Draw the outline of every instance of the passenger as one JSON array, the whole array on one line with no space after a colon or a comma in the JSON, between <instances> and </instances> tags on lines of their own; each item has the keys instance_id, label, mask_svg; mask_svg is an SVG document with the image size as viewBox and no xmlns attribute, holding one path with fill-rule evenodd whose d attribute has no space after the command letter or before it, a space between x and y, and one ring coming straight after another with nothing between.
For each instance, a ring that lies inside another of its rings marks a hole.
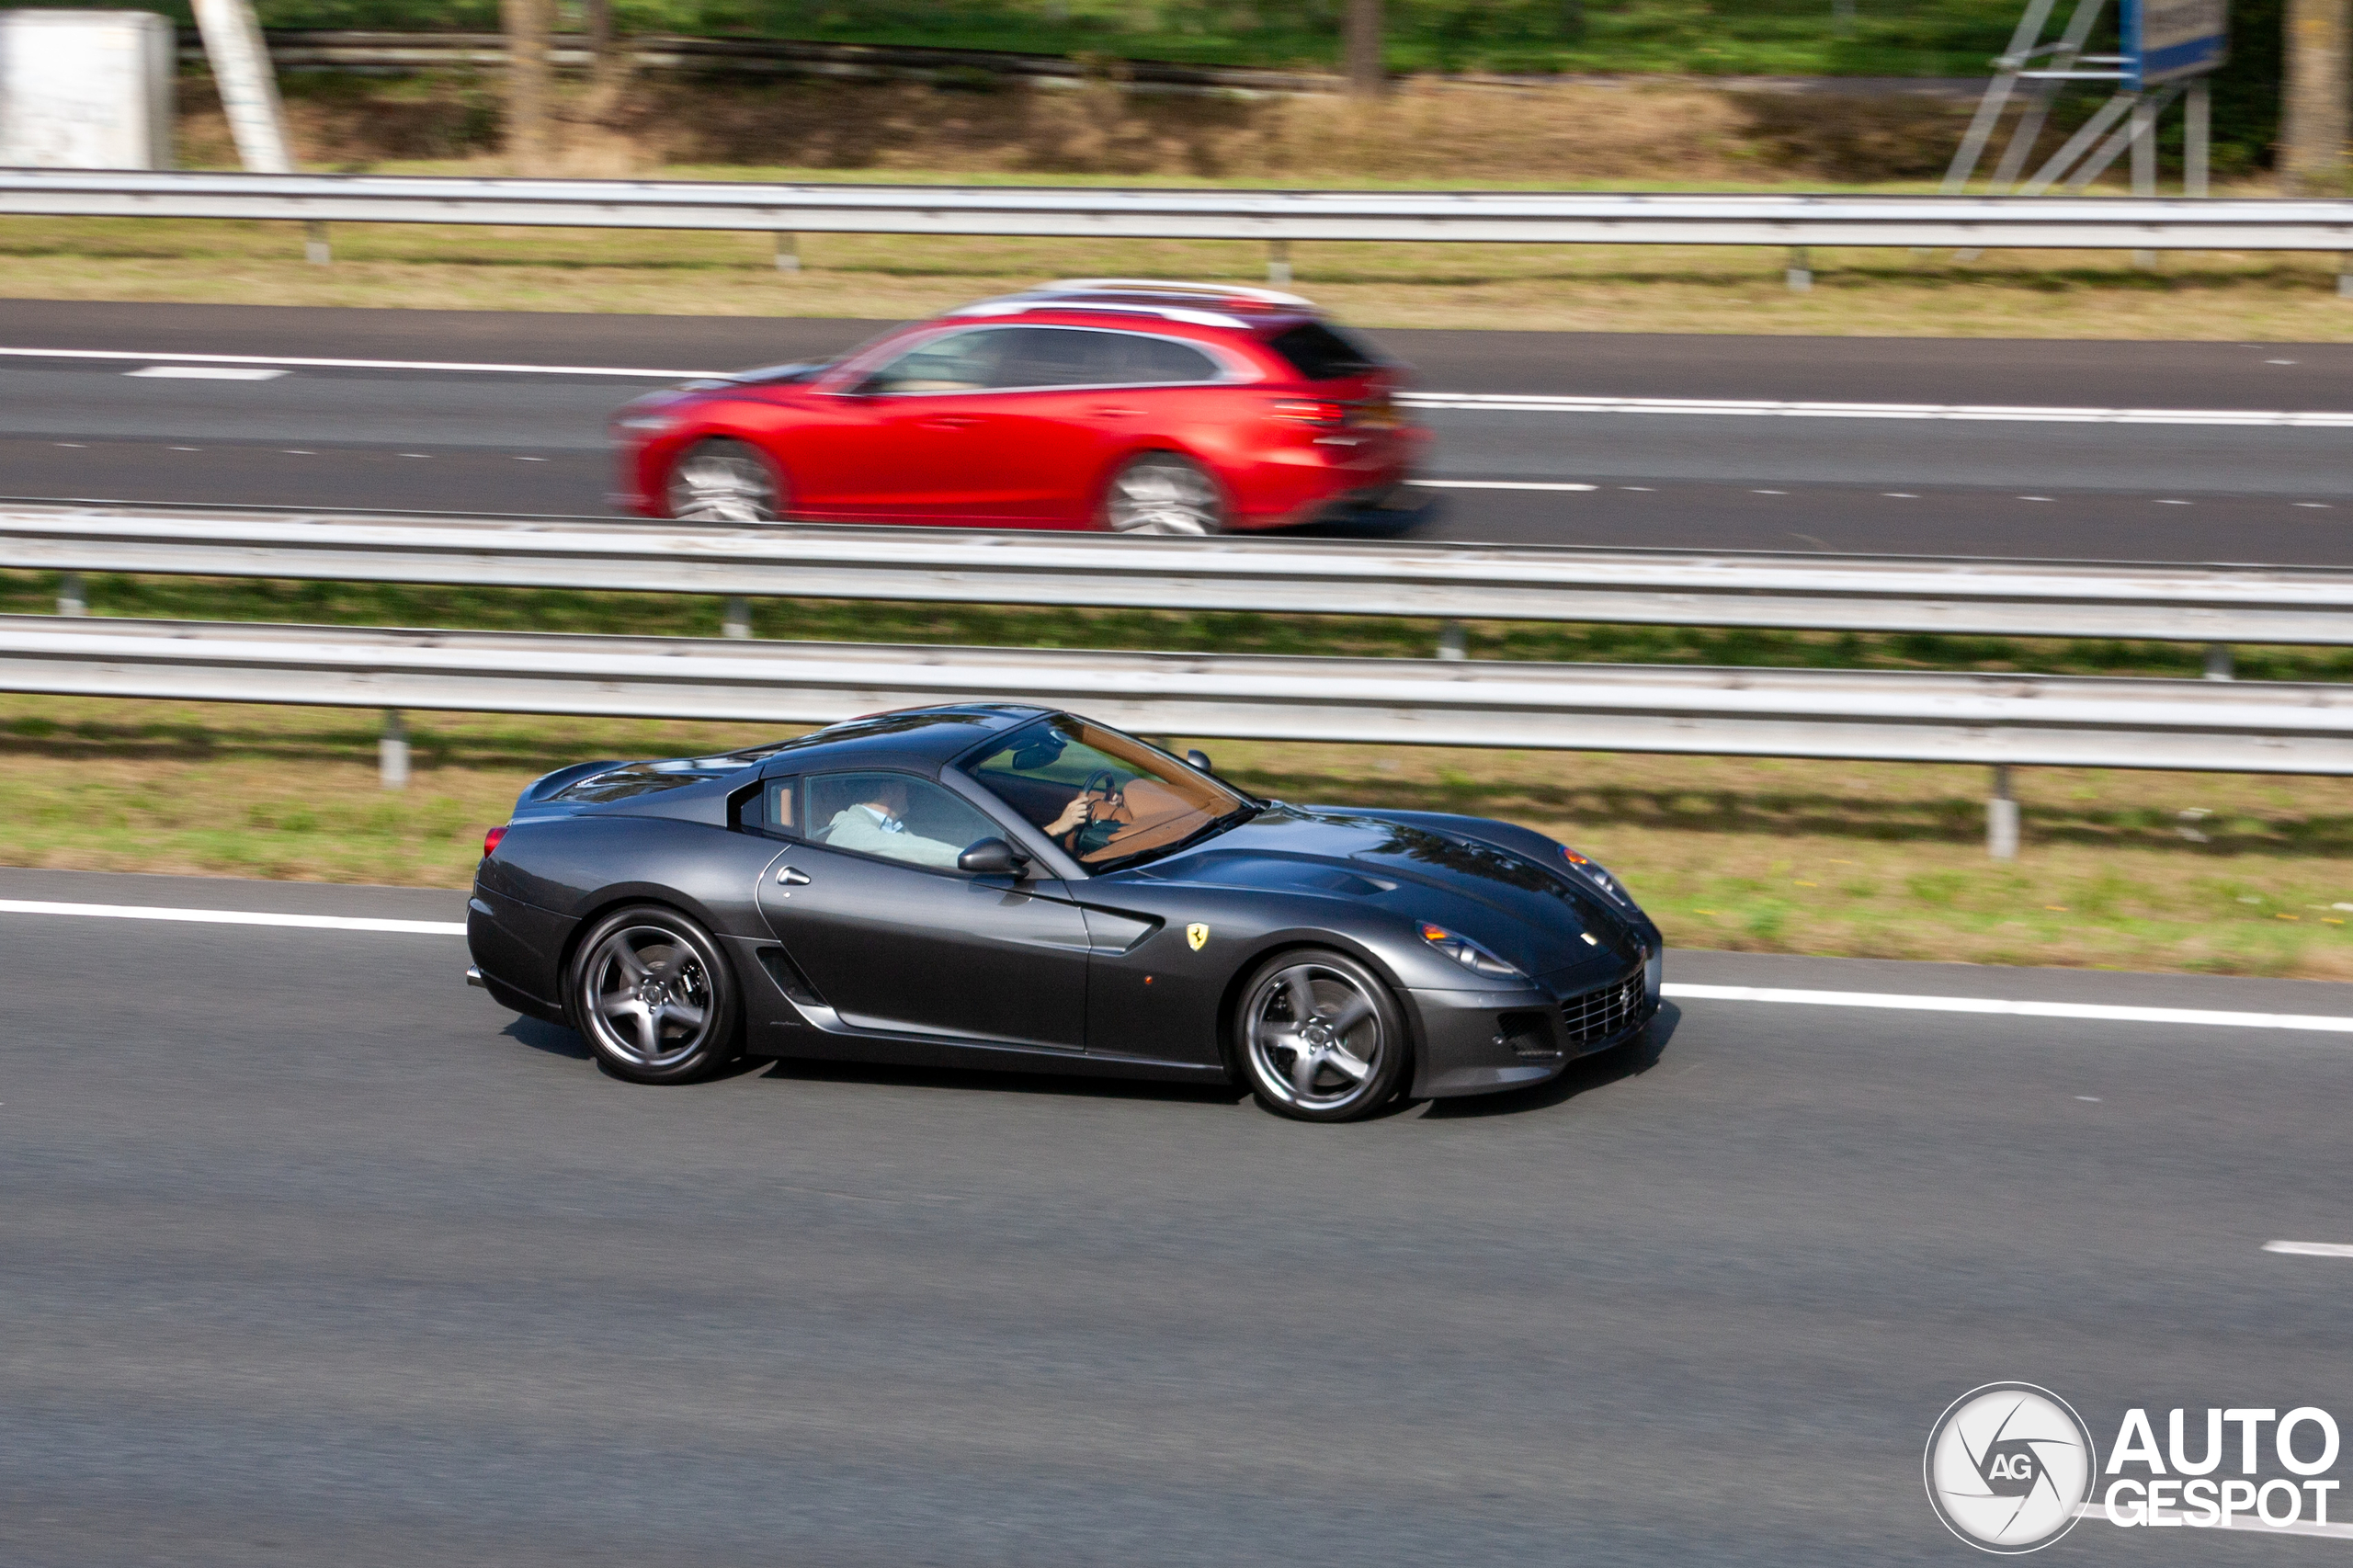
<instances>
[{"instance_id":1,"label":"passenger","mask_svg":"<svg viewBox=\"0 0 2353 1568\"><path fill-rule=\"evenodd\" d=\"M904 784L884 778L872 787L870 801L847 806L834 815L823 841L830 846L858 851L925 866L954 868L961 847L912 834L902 819L908 800Z\"/></svg>"}]
</instances>

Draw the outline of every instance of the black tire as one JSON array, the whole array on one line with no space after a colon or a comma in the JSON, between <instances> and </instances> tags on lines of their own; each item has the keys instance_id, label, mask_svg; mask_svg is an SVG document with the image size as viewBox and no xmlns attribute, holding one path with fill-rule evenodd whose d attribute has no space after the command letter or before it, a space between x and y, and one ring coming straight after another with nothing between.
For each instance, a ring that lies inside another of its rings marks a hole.
<instances>
[{"instance_id":1,"label":"black tire","mask_svg":"<svg viewBox=\"0 0 2353 1568\"><path fill-rule=\"evenodd\" d=\"M677 458L665 486L665 508L675 520L739 526L775 523L784 519L789 503L786 484L775 463L749 443L730 438L712 438L699 442Z\"/></svg>"},{"instance_id":2,"label":"black tire","mask_svg":"<svg viewBox=\"0 0 2353 1568\"><path fill-rule=\"evenodd\" d=\"M1234 1056L1245 1083L1263 1107L1279 1115L1302 1120L1337 1122L1370 1115L1392 1099L1408 1079L1413 1048L1403 1011L1386 984L1366 966L1345 954L1327 949L1298 949L1273 955L1245 983L1234 1019Z\"/></svg>"},{"instance_id":3,"label":"black tire","mask_svg":"<svg viewBox=\"0 0 2353 1568\"><path fill-rule=\"evenodd\" d=\"M1103 526L1109 531L1140 535L1207 536L1225 531L1225 504L1215 480L1198 463L1173 452L1150 452L1131 459L1119 470L1107 488L1102 512Z\"/></svg>"},{"instance_id":4,"label":"black tire","mask_svg":"<svg viewBox=\"0 0 2353 1568\"><path fill-rule=\"evenodd\" d=\"M578 945L567 983L568 1011L598 1061L616 1075L638 1084L691 1083L731 1063L740 1050L740 996L733 976L717 943L700 925L672 908L648 904L620 908L597 922Z\"/></svg>"}]
</instances>

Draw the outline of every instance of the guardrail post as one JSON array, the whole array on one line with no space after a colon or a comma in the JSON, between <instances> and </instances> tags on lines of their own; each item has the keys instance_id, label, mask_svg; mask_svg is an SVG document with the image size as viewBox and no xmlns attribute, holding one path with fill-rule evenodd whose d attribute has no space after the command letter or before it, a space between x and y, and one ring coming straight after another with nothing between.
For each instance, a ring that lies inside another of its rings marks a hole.
<instances>
[{"instance_id":1,"label":"guardrail post","mask_svg":"<svg viewBox=\"0 0 2353 1568\"><path fill-rule=\"evenodd\" d=\"M2205 651L2203 678L2213 681L2230 681L2235 678L2232 645L2222 643L2209 643Z\"/></svg>"},{"instance_id":2,"label":"guardrail post","mask_svg":"<svg viewBox=\"0 0 2353 1568\"><path fill-rule=\"evenodd\" d=\"M385 790L404 790L408 783L410 773L410 750L404 717L400 710L385 710L384 714L384 733L379 744L381 783Z\"/></svg>"},{"instance_id":3,"label":"guardrail post","mask_svg":"<svg viewBox=\"0 0 2353 1568\"><path fill-rule=\"evenodd\" d=\"M778 232L775 236L775 267L780 273L796 274L801 271L802 264L799 250L797 233L789 232Z\"/></svg>"},{"instance_id":4,"label":"guardrail post","mask_svg":"<svg viewBox=\"0 0 2353 1568\"><path fill-rule=\"evenodd\" d=\"M1790 291L1802 293L1810 290L1813 279L1810 265L1809 246L1790 246L1785 279L1788 288Z\"/></svg>"},{"instance_id":5,"label":"guardrail post","mask_svg":"<svg viewBox=\"0 0 2353 1568\"><path fill-rule=\"evenodd\" d=\"M2340 252L2337 256L2337 296L2342 299L2353 299L2353 252Z\"/></svg>"},{"instance_id":6,"label":"guardrail post","mask_svg":"<svg viewBox=\"0 0 2353 1568\"><path fill-rule=\"evenodd\" d=\"M82 574L75 572L66 572L60 576L56 603L56 613L61 616L85 616L87 612L86 592Z\"/></svg>"},{"instance_id":7,"label":"guardrail post","mask_svg":"<svg viewBox=\"0 0 2353 1568\"><path fill-rule=\"evenodd\" d=\"M1460 661L1467 659L1467 644L1465 629L1461 621L1450 619L1442 622L1436 656L1440 660Z\"/></svg>"},{"instance_id":8,"label":"guardrail post","mask_svg":"<svg viewBox=\"0 0 2353 1568\"><path fill-rule=\"evenodd\" d=\"M2016 859L2018 851L2020 817L2018 804L2012 792L2011 770L2007 765L1995 765L1993 769L1993 795L1987 802L1987 846L1990 858L2002 860Z\"/></svg>"},{"instance_id":9,"label":"guardrail post","mask_svg":"<svg viewBox=\"0 0 2353 1568\"><path fill-rule=\"evenodd\" d=\"M1268 283L1289 286L1293 280L1289 240L1277 239L1268 241L1267 273Z\"/></svg>"},{"instance_id":10,"label":"guardrail post","mask_svg":"<svg viewBox=\"0 0 2353 1568\"><path fill-rule=\"evenodd\" d=\"M751 615L748 598L741 596L728 596L724 602L722 620L722 635L734 639L747 639L752 636Z\"/></svg>"},{"instance_id":11,"label":"guardrail post","mask_svg":"<svg viewBox=\"0 0 2353 1568\"><path fill-rule=\"evenodd\" d=\"M305 223L305 258L310 264L324 266L332 263L332 254L327 224L322 221L310 221Z\"/></svg>"}]
</instances>

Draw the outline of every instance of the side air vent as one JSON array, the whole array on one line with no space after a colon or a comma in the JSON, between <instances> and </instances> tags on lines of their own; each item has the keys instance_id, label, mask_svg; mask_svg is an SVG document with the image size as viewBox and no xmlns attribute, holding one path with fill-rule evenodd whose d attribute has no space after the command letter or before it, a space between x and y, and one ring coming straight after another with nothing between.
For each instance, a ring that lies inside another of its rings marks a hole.
<instances>
[{"instance_id":1,"label":"side air vent","mask_svg":"<svg viewBox=\"0 0 2353 1568\"><path fill-rule=\"evenodd\" d=\"M824 1006L823 999L780 946L762 946L757 950L759 961L784 994L793 1002L819 1006Z\"/></svg>"}]
</instances>

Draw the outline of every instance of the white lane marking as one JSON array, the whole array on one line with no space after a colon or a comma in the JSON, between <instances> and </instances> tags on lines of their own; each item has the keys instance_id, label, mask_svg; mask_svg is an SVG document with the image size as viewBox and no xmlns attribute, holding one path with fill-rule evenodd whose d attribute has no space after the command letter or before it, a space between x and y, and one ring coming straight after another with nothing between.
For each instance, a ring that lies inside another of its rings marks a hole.
<instances>
[{"instance_id":1,"label":"white lane marking","mask_svg":"<svg viewBox=\"0 0 2353 1568\"><path fill-rule=\"evenodd\" d=\"M1558 492L1588 492L1598 488L1591 483L1503 481L1416 479L1406 483L1417 487L1475 490Z\"/></svg>"},{"instance_id":2,"label":"white lane marking","mask_svg":"<svg viewBox=\"0 0 2353 1568\"><path fill-rule=\"evenodd\" d=\"M1663 995L1677 999L1714 1000L2070 1019L2353 1033L2353 1017L2086 1004L1683 983L1669 983L1663 987Z\"/></svg>"},{"instance_id":3,"label":"white lane marking","mask_svg":"<svg viewBox=\"0 0 2353 1568\"><path fill-rule=\"evenodd\" d=\"M1397 402L1412 407L1510 412L1664 414L1699 415L2151 425L2281 426L2293 427L2353 428L2353 411L2216 410L1695 399L1421 392L1399 393ZM239 365L497 374L576 375L658 380L723 378L734 372L715 369L124 351L0 347L0 357L77 360L164 362L183 365Z\"/></svg>"},{"instance_id":4,"label":"white lane marking","mask_svg":"<svg viewBox=\"0 0 2353 1568\"><path fill-rule=\"evenodd\" d=\"M2353 1258L2353 1245L2340 1244L2299 1242L2284 1240L2273 1240L2264 1244L2262 1250L2268 1253L2299 1256L2341 1258Z\"/></svg>"},{"instance_id":5,"label":"white lane marking","mask_svg":"<svg viewBox=\"0 0 2353 1568\"><path fill-rule=\"evenodd\" d=\"M271 926L435 936L463 936L467 931L464 923L203 909L0 899L0 914L75 916L241 926Z\"/></svg>"},{"instance_id":6,"label":"white lane marking","mask_svg":"<svg viewBox=\"0 0 2353 1568\"><path fill-rule=\"evenodd\" d=\"M359 358L10 347L0 347L0 357L101 361L164 361L187 365L229 365L462 372L467 373L581 375L647 379L688 379L728 375L715 370Z\"/></svg>"},{"instance_id":7,"label":"white lane marking","mask_svg":"<svg viewBox=\"0 0 2353 1568\"><path fill-rule=\"evenodd\" d=\"M124 372L126 376L137 378L236 381L267 381L280 378L290 372L284 367L171 364L151 366Z\"/></svg>"},{"instance_id":8,"label":"white lane marking","mask_svg":"<svg viewBox=\"0 0 2353 1568\"><path fill-rule=\"evenodd\" d=\"M2172 426L2207 426L2353 428L2353 411L2216 410L2019 405L1972 405L1493 394L1429 392L1400 393L1397 402L1409 407L1463 411L1912 420L1916 421L2059 423Z\"/></svg>"}]
</instances>

